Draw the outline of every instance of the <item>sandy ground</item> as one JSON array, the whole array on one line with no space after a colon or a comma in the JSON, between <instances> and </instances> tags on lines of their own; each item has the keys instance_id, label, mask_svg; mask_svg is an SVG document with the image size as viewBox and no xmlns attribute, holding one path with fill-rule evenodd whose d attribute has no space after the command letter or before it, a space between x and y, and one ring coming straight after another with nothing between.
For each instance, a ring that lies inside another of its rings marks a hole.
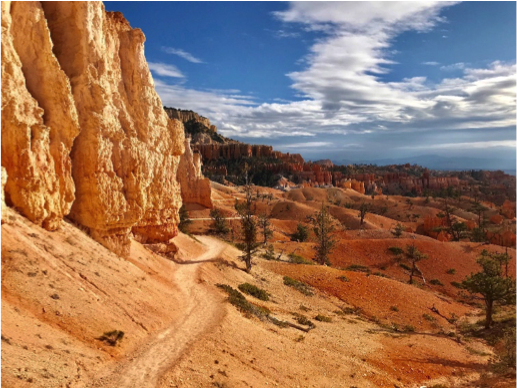
<instances>
[{"instance_id":1,"label":"sandy ground","mask_svg":"<svg viewBox=\"0 0 517 389\"><path fill-rule=\"evenodd\" d=\"M482 312L460 302L458 291L449 284L477 269L475 259L483 248L497 252L499 247L466 243L443 243L427 237L406 233L399 239L393 238L388 226L397 220L398 214L367 215L365 226L359 226L357 211L341 206L346 202L360 202L370 198L349 190L308 188L287 193L266 189L262 192L273 197L257 201L257 209L273 211L273 241L276 253L283 252L282 262L272 262L256 257L251 275L244 272L238 249L214 237L178 235L174 240L179 250L174 261L155 254L137 242L132 242L131 255L126 259L119 258L91 239L73 224L65 221L57 232L46 232L11 210L2 229L2 386L9 387L200 387L366 387L465 386L480 379L493 349L480 341L460 341L446 334L457 331L455 327L428 309L434 305L446 317L457 316L460 320L477 320ZM310 260L314 254L313 243L291 242L289 236L301 221L328 200L342 205L332 205L332 214L345 230L338 232L339 243L331 259L333 267L287 264L287 254L294 252ZM295 314L303 314L317 326L308 333L245 316L227 302L226 294L214 285L221 283L236 287L246 281L270 293L267 303L246 295L249 301L269 309L276 319L296 323ZM407 275L387 249L393 246L403 247L413 241L430 257L420 265L428 280L437 279L444 285L407 285ZM213 183L214 203L231 218L235 200L244 198L241 189ZM188 209L193 219L192 232L203 234L209 229L209 209L189 204ZM283 283L285 274L307 283L315 294L308 297ZM102 334L112 330L124 331L124 339L113 347L100 340ZM422 215L438 211L439 203L424 204L424 199L414 199L414 205ZM396 209L406 207L405 198L390 197L386 200ZM371 274L342 270L353 264L368 266ZM504 382L498 381L492 385L514 385L514 378ZM330 318L330 322L316 321L317 314ZM236 231L239 221L230 219L231 227ZM402 331L405 326L414 326L415 332ZM509 271L515 276L515 258ZM456 274L446 273L452 267Z\"/></svg>"}]
</instances>

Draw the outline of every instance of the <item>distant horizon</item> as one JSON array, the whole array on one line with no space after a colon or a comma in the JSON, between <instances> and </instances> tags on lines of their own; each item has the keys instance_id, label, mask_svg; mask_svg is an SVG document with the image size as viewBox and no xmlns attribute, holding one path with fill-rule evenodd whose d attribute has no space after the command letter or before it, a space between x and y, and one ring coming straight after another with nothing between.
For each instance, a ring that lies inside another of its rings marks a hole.
<instances>
[{"instance_id":1,"label":"distant horizon","mask_svg":"<svg viewBox=\"0 0 517 389\"><path fill-rule=\"evenodd\" d=\"M145 52L157 91L164 105L191 110L209 118L219 129L221 134L243 142L268 144L283 152L298 152L308 159L334 158L361 160L408 158L421 154L438 154L445 157L500 159L510 166L515 165L516 135L516 2L431 2L408 2L105 2L107 11L121 11L133 28L141 28L146 37ZM171 24L169 15L183 15Z\"/></svg>"}]
</instances>

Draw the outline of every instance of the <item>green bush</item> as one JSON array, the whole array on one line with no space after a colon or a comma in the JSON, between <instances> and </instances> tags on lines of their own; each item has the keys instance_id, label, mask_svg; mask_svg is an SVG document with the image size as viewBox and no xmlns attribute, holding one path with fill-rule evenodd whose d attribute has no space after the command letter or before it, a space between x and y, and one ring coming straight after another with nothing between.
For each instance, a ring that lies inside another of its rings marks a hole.
<instances>
[{"instance_id":1,"label":"green bush","mask_svg":"<svg viewBox=\"0 0 517 389\"><path fill-rule=\"evenodd\" d=\"M312 261L308 260L301 256L292 253L288 255L290 262L294 264L299 264L314 265L314 263Z\"/></svg>"},{"instance_id":2,"label":"green bush","mask_svg":"<svg viewBox=\"0 0 517 389\"><path fill-rule=\"evenodd\" d=\"M369 267L367 266L360 265L356 264L352 264L346 268L346 270L358 272L364 272L369 273L370 271Z\"/></svg>"},{"instance_id":3,"label":"green bush","mask_svg":"<svg viewBox=\"0 0 517 389\"><path fill-rule=\"evenodd\" d=\"M262 254L262 257L267 260L274 260L275 258L274 248L273 245L270 244L267 248L265 252L265 253Z\"/></svg>"},{"instance_id":4,"label":"green bush","mask_svg":"<svg viewBox=\"0 0 517 389\"><path fill-rule=\"evenodd\" d=\"M239 284L238 288L241 292L245 293L263 301L269 301L269 295L265 290L261 289L254 285L248 283L244 283L240 285Z\"/></svg>"},{"instance_id":5,"label":"green bush","mask_svg":"<svg viewBox=\"0 0 517 389\"><path fill-rule=\"evenodd\" d=\"M304 315L295 313L294 315L294 319L301 325L305 325L310 327L314 327L314 324Z\"/></svg>"},{"instance_id":6,"label":"green bush","mask_svg":"<svg viewBox=\"0 0 517 389\"><path fill-rule=\"evenodd\" d=\"M338 277L338 279L344 282L349 282L349 279L344 275L342 275Z\"/></svg>"},{"instance_id":7,"label":"green bush","mask_svg":"<svg viewBox=\"0 0 517 389\"><path fill-rule=\"evenodd\" d=\"M307 296L313 296L314 294L311 289L308 285L302 282L293 279L287 276L284 276L283 281L284 279L284 284L293 288L297 290Z\"/></svg>"},{"instance_id":8,"label":"green bush","mask_svg":"<svg viewBox=\"0 0 517 389\"><path fill-rule=\"evenodd\" d=\"M463 289L463 285L461 283L454 281L453 282L452 280L451 285L459 289Z\"/></svg>"},{"instance_id":9,"label":"green bush","mask_svg":"<svg viewBox=\"0 0 517 389\"><path fill-rule=\"evenodd\" d=\"M291 235L291 241L306 242L309 236L309 232L308 227L298 222L296 231L292 234Z\"/></svg>"},{"instance_id":10,"label":"green bush","mask_svg":"<svg viewBox=\"0 0 517 389\"><path fill-rule=\"evenodd\" d=\"M404 269L410 271L411 271L411 267L410 267L407 265L403 263L402 262L399 266Z\"/></svg>"},{"instance_id":11,"label":"green bush","mask_svg":"<svg viewBox=\"0 0 517 389\"><path fill-rule=\"evenodd\" d=\"M319 314L315 317L315 320L322 322L332 322L332 319L329 317Z\"/></svg>"},{"instance_id":12,"label":"green bush","mask_svg":"<svg viewBox=\"0 0 517 389\"><path fill-rule=\"evenodd\" d=\"M426 313L425 313L422 315L425 320L432 322L434 322L436 319L432 316Z\"/></svg>"},{"instance_id":13,"label":"green bush","mask_svg":"<svg viewBox=\"0 0 517 389\"><path fill-rule=\"evenodd\" d=\"M240 311L246 315L253 315L262 318L268 316L270 312L267 308L257 306L247 301L245 297L238 291L232 288L231 286L223 284L216 284L216 286L224 290L229 296L228 301L233 305Z\"/></svg>"},{"instance_id":14,"label":"green bush","mask_svg":"<svg viewBox=\"0 0 517 389\"><path fill-rule=\"evenodd\" d=\"M439 286L443 286L443 284L437 279L431 279L429 282L430 284Z\"/></svg>"},{"instance_id":15,"label":"green bush","mask_svg":"<svg viewBox=\"0 0 517 389\"><path fill-rule=\"evenodd\" d=\"M107 332L106 332L100 337L97 339L104 342L111 346L116 346L118 342L122 341L122 340L124 336L124 332L119 330L115 330Z\"/></svg>"},{"instance_id":16,"label":"green bush","mask_svg":"<svg viewBox=\"0 0 517 389\"><path fill-rule=\"evenodd\" d=\"M401 247L395 246L391 247L389 247L388 250L391 254L398 255L400 255L404 253L404 251Z\"/></svg>"},{"instance_id":17,"label":"green bush","mask_svg":"<svg viewBox=\"0 0 517 389\"><path fill-rule=\"evenodd\" d=\"M397 306L391 306L390 309L391 311L398 312L399 310Z\"/></svg>"},{"instance_id":18,"label":"green bush","mask_svg":"<svg viewBox=\"0 0 517 389\"><path fill-rule=\"evenodd\" d=\"M446 273L449 274L454 275L456 272L457 271L453 268L451 268L447 270Z\"/></svg>"},{"instance_id":19,"label":"green bush","mask_svg":"<svg viewBox=\"0 0 517 389\"><path fill-rule=\"evenodd\" d=\"M405 325L403 329L404 332L415 332L415 327L411 325Z\"/></svg>"}]
</instances>

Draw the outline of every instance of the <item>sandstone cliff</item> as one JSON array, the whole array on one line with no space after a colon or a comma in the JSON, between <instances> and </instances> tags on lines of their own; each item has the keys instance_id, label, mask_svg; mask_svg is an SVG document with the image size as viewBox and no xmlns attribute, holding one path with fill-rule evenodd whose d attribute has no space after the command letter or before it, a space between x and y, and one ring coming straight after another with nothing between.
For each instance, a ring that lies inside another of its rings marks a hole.
<instances>
[{"instance_id":1,"label":"sandstone cliff","mask_svg":"<svg viewBox=\"0 0 517 389\"><path fill-rule=\"evenodd\" d=\"M208 178L204 178L200 168L202 168L201 155L197 152L193 152L190 145L190 138L185 138L185 152L180 160L177 177L181 187L181 194L183 203L196 203L212 209L213 205L211 197L211 185Z\"/></svg>"},{"instance_id":2,"label":"sandstone cliff","mask_svg":"<svg viewBox=\"0 0 517 389\"><path fill-rule=\"evenodd\" d=\"M6 211L5 194L4 190L6 182L7 182L7 174L5 169L2 165L1 170L1 204L0 202L1 208L1 223L3 224L6 218Z\"/></svg>"},{"instance_id":3,"label":"sandstone cliff","mask_svg":"<svg viewBox=\"0 0 517 389\"><path fill-rule=\"evenodd\" d=\"M2 164L6 169L8 178L5 186L6 200L33 221L50 230L57 228L63 216L70 212L70 217L90 230L92 237L119 254L124 255L129 252L129 238L131 231L143 242L166 242L177 234L178 211L182 203L177 174L180 157L184 151L184 131L181 121L169 119L157 94L144 55L144 35L140 29L133 29L120 13L105 12L101 2L2 2Z\"/></svg>"},{"instance_id":4,"label":"sandstone cliff","mask_svg":"<svg viewBox=\"0 0 517 389\"><path fill-rule=\"evenodd\" d=\"M76 198L70 216L81 224L89 227L93 237L122 254L127 253L129 231L152 240L165 240L177 235L178 212L181 202L176 175L179 157L183 152L183 131L181 123L169 120L163 109L144 56L144 35L140 29L133 29L120 13L105 13L102 3L76 2L43 3L51 34L55 39L55 53L63 69L70 79L82 131L75 142L72 152L73 177L76 185Z\"/></svg>"},{"instance_id":5,"label":"sandstone cliff","mask_svg":"<svg viewBox=\"0 0 517 389\"><path fill-rule=\"evenodd\" d=\"M74 185L71 175L71 163L69 155L74 139L79 132L78 118L71 92L69 81L53 53L53 48L42 7L39 2L2 2L2 66L1 70L2 84L2 153L1 164L5 167L8 177L5 188L7 202L15 207L32 221L50 230L56 229L63 216L68 213L74 199Z\"/></svg>"},{"instance_id":6,"label":"sandstone cliff","mask_svg":"<svg viewBox=\"0 0 517 389\"><path fill-rule=\"evenodd\" d=\"M164 107L166 112L171 119L176 119L183 123L187 123L191 121L202 124L204 126L208 129L214 132L217 132L217 127L214 125L212 125L209 119L200 115L193 111L189 110L184 110L166 107Z\"/></svg>"}]
</instances>

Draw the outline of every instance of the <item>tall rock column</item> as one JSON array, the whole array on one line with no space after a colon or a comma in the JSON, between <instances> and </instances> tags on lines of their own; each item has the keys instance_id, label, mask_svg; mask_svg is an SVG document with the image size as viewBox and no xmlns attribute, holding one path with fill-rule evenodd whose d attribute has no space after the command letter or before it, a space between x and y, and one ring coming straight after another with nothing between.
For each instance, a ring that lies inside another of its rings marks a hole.
<instances>
[{"instance_id":1,"label":"tall rock column","mask_svg":"<svg viewBox=\"0 0 517 389\"><path fill-rule=\"evenodd\" d=\"M53 46L40 2L2 2L1 7L2 38L1 43L2 113L1 118L2 150L1 165L6 169L8 178L5 187L5 195L7 203L16 208L32 221L50 230L56 229L64 215L68 214L74 198L74 185L71 175L71 163L69 155L74 139L79 132L78 120L69 82L53 53Z\"/></svg>"},{"instance_id":2,"label":"tall rock column","mask_svg":"<svg viewBox=\"0 0 517 389\"><path fill-rule=\"evenodd\" d=\"M180 189L176 176L180 156L184 151L184 139L183 126L179 121L169 120L154 88L154 84L144 56L144 35L140 29L133 29L120 13L106 13L101 2L43 2L43 7L54 45L54 53L70 81L81 129L72 149L72 172L76 187L76 198L69 216L90 229L92 237L121 256L129 253L129 238L131 230L143 240L168 240L177 234L178 212L181 205Z\"/></svg>"},{"instance_id":3,"label":"tall rock column","mask_svg":"<svg viewBox=\"0 0 517 389\"><path fill-rule=\"evenodd\" d=\"M0 166L0 226L5 223L7 222L7 217L5 203L4 189L7 182L7 172L6 172L4 167Z\"/></svg>"},{"instance_id":4,"label":"tall rock column","mask_svg":"<svg viewBox=\"0 0 517 389\"><path fill-rule=\"evenodd\" d=\"M200 153L192 151L190 144L190 138L185 138L185 154L181 157L177 177L181 187L181 192L183 203L196 203L212 209L213 205L211 197L211 187L210 180L202 175L201 169L202 165Z\"/></svg>"}]
</instances>

